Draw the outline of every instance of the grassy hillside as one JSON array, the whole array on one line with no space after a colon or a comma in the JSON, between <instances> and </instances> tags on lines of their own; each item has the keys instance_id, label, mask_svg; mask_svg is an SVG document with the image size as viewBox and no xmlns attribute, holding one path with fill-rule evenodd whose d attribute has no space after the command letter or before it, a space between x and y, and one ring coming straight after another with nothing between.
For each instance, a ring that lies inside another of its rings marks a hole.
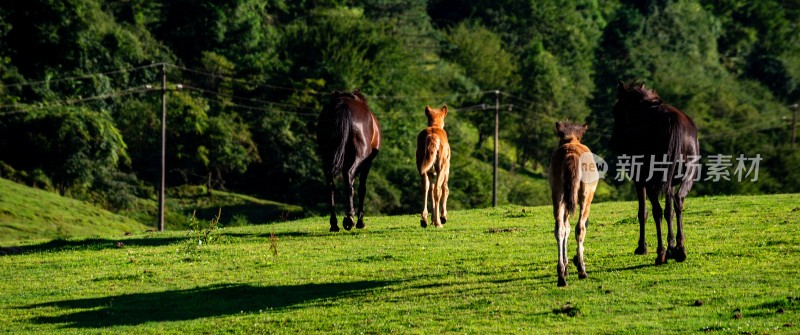
<instances>
[{"instance_id":1,"label":"grassy hillside","mask_svg":"<svg viewBox=\"0 0 800 335\"><path fill-rule=\"evenodd\" d=\"M19 242L4 249L8 255L0 257L0 277L25 279L0 281L0 323L8 333L92 334L97 333L175 334L194 333L298 333L437 334L441 333L624 334L797 334L800 330L800 272L797 259L800 248L800 195L688 198L686 216L687 262L654 266L655 255L634 256L637 232L635 203L625 202L595 204L585 246L589 279L579 281L572 267L567 288L556 287L556 249L550 207L507 207L452 212L444 229L418 228L418 216L367 217L367 229L329 234L326 217L317 217L266 225L226 228L209 232L214 239L198 244L199 235L183 232L151 233L80 240ZM652 223L647 230L651 250L656 250Z\"/></svg>"},{"instance_id":2,"label":"grassy hillside","mask_svg":"<svg viewBox=\"0 0 800 335\"><path fill-rule=\"evenodd\" d=\"M104 236L115 236L128 232L142 232L155 227L157 204L152 200L140 199L137 206L118 215L82 201L60 196L54 193L33 188L0 178L0 242L6 242L33 239L47 239ZM166 204L167 209L166 230L183 230L187 228L188 219L196 210L198 221L210 221L222 207L220 224L224 226L236 226L252 224L260 224L302 217L304 212L302 207L260 199L244 195L219 191L206 192L202 187L192 186L169 189Z\"/></svg>"},{"instance_id":3,"label":"grassy hillside","mask_svg":"<svg viewBox=\"0 0 800 335\"><path fill-rule=\"evenodd\" d=\"M0 242L34 238L47 238L51 239L78 236L88 237L97 235L110 236L119 236L126 232L143 232L149 228L132 219L109 212L80 201L60 196L53 193L32 188L0 178Z\"/></svg>"},{"instance_id":4,"label":"grassy hillside","mask_svg":"<svg viewBox=\"0 0 800 335\"><path fill-rule=\"evenodd\" d=\"M168 190L166 205L172 216L167 225L167 229L172 230L185 229L187 220L195 210L198 219L207 221L216 216L221 208L220 223L226 227L253 224L262 224L299 218L304 216L304 209L300 206L281 203L257 198L245 195L214 190L207 192L203 186L182 186ZM128 213L133 216L137 213Z\"/></svg>"}]
</instances>

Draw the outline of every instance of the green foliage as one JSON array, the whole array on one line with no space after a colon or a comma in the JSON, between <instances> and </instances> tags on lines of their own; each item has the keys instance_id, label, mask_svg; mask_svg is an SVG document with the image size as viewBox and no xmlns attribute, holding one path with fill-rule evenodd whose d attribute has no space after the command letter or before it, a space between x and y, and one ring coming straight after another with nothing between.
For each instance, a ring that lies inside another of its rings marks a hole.
<instances>
[{"instance_id":1,"label":"green foliage","mask_svg":"<svg viewBox=\"0 0 800 335\"><path fill-rule=\"evenodd\" d=\"M196 251L201 247L209 245L220 238L216 233L219 227L219 222L221 215L221 208L219 208L217 215L210 220L207 225L203 226L200 220L197 219L196 212L193 212L191 217L188 220L187 226L189 227L189 231L187 234L188 237L186 245L188 251Z\"/></svg>"},{"instance_id":2,"label":"green foliage","mask_svg":"<svg viewBox=\"0 0 800 335\"><path fill-rule=\"evenodd\" d=\"M553 122L564 119L590 123L584 142L595 152L606 157L617 80L642 80L658 90L663 99L688 113L698 125L703 154L764 156L758 183L697 183L696 194L788 192L800 190L800 184L790 176L793 152L787 146L789 105L800 99L800 42L798 1L687 0L645 1L570 0L566 1L411 0L323 1L246 0L210 1L31 0L0 3L0 158L3 176L42 188L55 189L150 223L153 214L152 197L160 172L160 134L159 63L166 62L168 88L167 185L204 185L207 190L232 190L322 211L328 200L314 143L316 118L329 91L362 89L383 128L383 145L368 186L368 214L417 212L420 200L414 158L416 134L425 126L424 106L447 104L452 112L446 124L453 149L453 176L450 199L455 209L489 205L491 190L491 141L494 125L493 111L462 107L501 102L499 203L547 204L545 171L554 146ZM609 184L603 199L631 197L630 186ZM185 209L178 209L170 224L181 228Z\"/></svg>"},{"instance_id":3,"label":"green foliage","mask_svg":"<svg viewBox=\"0 0 800 335\"><path fill-rule=\"evenodd\" d=\"M0 130L4 135L0 140L0 159L17 169L29 171L39 170L48 175L57 189L63 194L73 188L77 191L83 190L92 184L101 170L116 169L120 162L124 163L129 160L123 138L108 113L95 111L86 108L54 107L29 113L23 113L9 116L0 121Z\"/></svg>"},{"instance_id":4,"label":"green foliage","mask_svg":"<svg viewBox=\"0 0 800 335\"><path fill-rule=\"evenodd\" d=\"M499 36L480 24L468 21L464 21L449 30L446 36L446 40L449 47L445 47L443 53L445 58L460 66L466 77L471 79L480 91L495 90L500 88L513 87L518 80L516 76L517 68L513 55L504 49L502 41ZM479 132L478 146L482 145L483 141L494 132L494 113L483 112L485 113L471 113L468 118L475 126ZM474 104L478 101L466 100L467 104Z\"/></svg>"}]
</instances>

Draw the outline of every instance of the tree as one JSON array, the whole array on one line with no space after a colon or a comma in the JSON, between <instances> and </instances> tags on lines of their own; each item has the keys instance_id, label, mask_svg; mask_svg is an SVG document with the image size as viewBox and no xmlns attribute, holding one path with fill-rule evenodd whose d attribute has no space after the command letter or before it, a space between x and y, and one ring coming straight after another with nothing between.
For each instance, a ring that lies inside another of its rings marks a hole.
<instances>
[{"instance_id":1,"label":"tree","mask_svg":"<svg viewBox=\"0 0 800 335\"><path fill-rule=\"evenodd\" d=\"M498 35L478 23L464 21L449 30L446 36L448 44L443 53L445 58L459 65L463 70L466 77L473 81L480 91L503 89L514 86L518 80L516 76L516 62L511 54L504 49L503 43ZM494 133L494 117L492 113L473 113L469 115L469 119L479 131L479 138L475 148L481 147L486 139ZM479 98L475 100L465 100L469 104L475 104L483 100Z\"/></svg>"},{"instance_id":2,"label":"tree","mask_svg":"<svg viewBox=\"0 0 800 335\"><path fill-rule=\"evenodd\" d=\"M99 172L106 169L116 169L119 163L129 163L129 158L126 152L126 145L121 134L107 112L77 107L50 107L8 116L0 120L0 131L3 135L0 139L0 160L19 170L30 171L39 170L44 172L51 180L60 193L64 194L70 191L80 192L91 187Z\"/></svg>"}]
</instances>

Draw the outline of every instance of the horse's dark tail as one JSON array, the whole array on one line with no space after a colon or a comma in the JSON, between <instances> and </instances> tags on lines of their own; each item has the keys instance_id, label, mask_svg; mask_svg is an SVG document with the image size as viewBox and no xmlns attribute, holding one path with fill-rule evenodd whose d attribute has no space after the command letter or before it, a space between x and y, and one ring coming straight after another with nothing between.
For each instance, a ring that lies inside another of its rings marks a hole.
<instances>
[{"instance_id":1,"label":"horse's dark tail","mask_svg":"<svg viewBox=\"0 0 800 335\"><path fill-rule=\"evenodd\" d=\"M575 154L567 154L564 159L564 168L562 171L563 192L562 197L565 207L567 217L572 216L578 204L578 194L580 187L581 180L580 173L580 166L579 157Z\"/></svg>"},{"instance_id":2,"label":"horse's dark tail","mask_svg":"<svg viewBox=\"0 0 800 335\"><path fill-rule=\"evenodd\" d=\"M330 145L334 146L335 149L332 154L332 163L330 167L330 171L331 176L335 176L341 173L344 163L345 151L349 135L352 122L352 114L345 102L339 101L334 108L334 116L333 129L331 130Z\"/></svg>"},{"instance_id":3,"label":"horse's dark tail","mask_svg":"<svg viewBox=\"0 0 800 335\"><path fill-rule=\"evenodd\" d=\"M672 182L676 175L677 163L680 159L686 160L688 157L680 157L682 154L682 143L684 136L684 130L676 113L669 113L671 114L668 119L667 134L668 137L666 155L666 162L670 162L667 171L665 180L662 180L661 189L662 193L666 194L672 190Z\"/></svg>"}]
</instances>

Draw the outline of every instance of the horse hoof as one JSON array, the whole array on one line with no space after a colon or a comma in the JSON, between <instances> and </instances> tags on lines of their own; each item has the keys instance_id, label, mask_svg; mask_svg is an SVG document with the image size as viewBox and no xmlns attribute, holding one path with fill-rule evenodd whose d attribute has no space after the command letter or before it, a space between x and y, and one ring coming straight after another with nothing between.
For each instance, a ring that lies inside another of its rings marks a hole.
<instances>
[{"instance_id":1,"label":"horse hoof","mask_svg":"<svg viewBox=\"0 0 800 335\"><path fill-rule=\"evenodd\" d=\"M440 223L437 224L436 222L434 225L436 228L443 228L443 225Z\"/></svg>"},{"instance_id":2,"label":"horse hoof","mask_svg":"<svg viewBox=\"0 0 800 335\"><path fill-rule=\"evenodd\" d=\"M681 262L685 261L687 257L686 253L685 248L684 246L680 246L678 247L672 248L671 253L672 258L676 260L677 262Z\"/></svg>"},{"instance_id":3,"label":"horse hoof","mask_svg":"<svg viewBox=\"0 0 800 335\"><path fill-rule=\"evenodd\" d=\"M659 248L657 252L657 256L655 261L655 265L659 265L666 264L667 262L667 254L666 249L660 248Z\"/></svg>"},{"instance_id":4,"label":"horse hoof","mask_svg":"<svg viewBox=\"0 0 800 335\"><path fill-rule=\"evenodd\" d=\"M584 280L582 279L586 279L588 278L588 274L586 273L579 273L578 276L579 279Z\"/></svg>"},{"instance_id":5,"label":"horse hoof","mask_svg":"<svg viewBox=\"0 0 800 335\"><path fill-rule=\"evenodd\" d=\"M648 252L648 250L646 246L638 246L634 252L634 253L638 255L646 255Z\"/></svg>"},{"instance_id":6,"label":"horse hoof","mask_svg":"<svg viewBox=\"0 0 800 335\"><path fill-rule=\"evenodd\" d=\"M339 232L340 230L338 226L339 225L333 225L331 226L329 231L332 232Z\"/></svg>"},{"instance_id":7,"label":"horse hoof","mask_svg":"<svg viewBox=\"0 0 800 335\"><path fill-rule=\"evenodd\" d=\"M342 224L344 229L349 231L350 230L351 230L354 224L352 218L347 217L343 220Z\"/></svg>"},{"instance_id":8,"label":"horse hoof","mask_svg":"<svg viewBox=\"0 0 800 335\"><path fill-rule=\"evenodd\" d=\"M576 254L572 259L572 261L574 265L579 272L579 278L580 276L580 272L582 271L579 258ZM585 277L585 272L583 274Z\"/></svg>"},{"instance_id":9,"label":"horse hoof","mask_svg":"<svg viewBox=\"0 0 800 335\"><path fill-rule=\"evenodd\" d=\"M445 224L447 222L447 218L445 217L440 217L441 224Z\"/></svg>"},{"instance_id":10,"label":"horse hoof","mask_svg":"<svg viewBox=\"0 0 800 335\"><path fill-rule=\"evenodd\" d=\"M357 221L356 228L359 229L364 229L365 227L365 223L363 221L359 221L358 223Z\"/></svg>"},{"instance_id":11,"label":"horse hoof","mask_svg":"<svg viewBox=\"0 0 800 335\"><path fill-rule=\"evenodd\" d=\"M427 223L425 220L420 220L420 225L422 228L426 228L428 224Z\"/></svg>"},{"instance_id":12,"label":"horse hoof","mask_svg":"<svg viewBox=\"0 0 800 335\"><path fill-rule=\"evenodd\" d=\"M563 287L567 286L567 282L566 282L565 278L563 278L559 277L558 280L557 286L559 287Z\"/></svg>"}]
</instances>

